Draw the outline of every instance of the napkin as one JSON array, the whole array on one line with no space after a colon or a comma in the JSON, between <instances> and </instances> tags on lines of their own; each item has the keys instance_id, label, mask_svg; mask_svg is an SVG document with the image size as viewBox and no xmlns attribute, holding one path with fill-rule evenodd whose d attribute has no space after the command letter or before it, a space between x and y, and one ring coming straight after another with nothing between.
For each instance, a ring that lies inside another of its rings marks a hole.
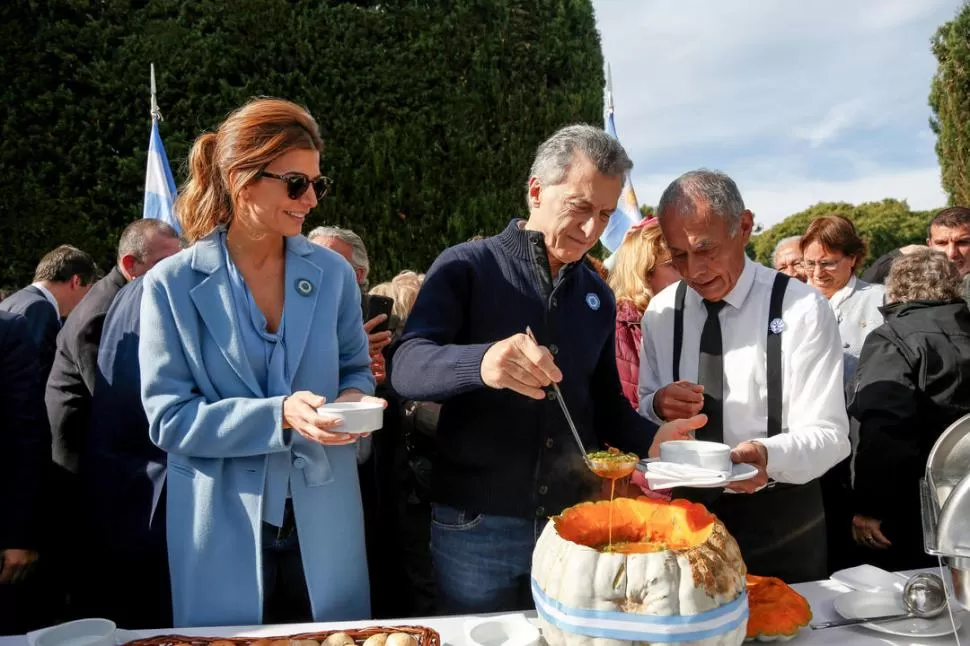
<instances>
[{"instance_id":1,"label":"napkin","mask_svg":"<svg viewBox=\"0 0 970 646\"><path fill-rule=\"evenodd\" d=\"M854 590L873 593L884 592L901 592L907 580L906 576L884 570L868 564L858 566L837 571L831 575L830 579Z\"/></svg>"},{"instance_id":2,"label":"napkin","mask_svg":"<svg viewBox=\"0 0 970 646\"><path fill-rule=\"evenodd\" d=\"M651 489L660 490L683 486L714 485L721 483L727 484L728 476L720 471L684 464L658 461L647 463L646 479Z\"/></svg>"}]
</instances>

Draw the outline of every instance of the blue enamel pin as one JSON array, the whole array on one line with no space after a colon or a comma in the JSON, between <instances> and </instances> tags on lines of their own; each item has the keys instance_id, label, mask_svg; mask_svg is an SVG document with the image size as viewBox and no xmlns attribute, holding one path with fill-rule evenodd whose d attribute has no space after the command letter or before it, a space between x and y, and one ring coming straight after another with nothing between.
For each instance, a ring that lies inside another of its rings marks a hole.
<instances>
[{"instance_id":1,"label":"blue enamel pin","mask_svg":"<svg viewBox=\"0 0 970 646\"><path fill-rule=\"evenodd\" d=\"M295 287L297 292L302 296L308 296L312 293L313 289L313 284L308 280L304 278L296 280Z\"/></svg>"},{"instance_id":2,"label":"blue enamel pin","mask_svg":"<svg viewBox=\"0 0 970 646\"><path fill-rule=\"evenodd\" d=\"M585 298L586 303L590 309L595 311L600 308L601 302L598 296L594 293L588 293Z\"/></svg>"}]
</instances>

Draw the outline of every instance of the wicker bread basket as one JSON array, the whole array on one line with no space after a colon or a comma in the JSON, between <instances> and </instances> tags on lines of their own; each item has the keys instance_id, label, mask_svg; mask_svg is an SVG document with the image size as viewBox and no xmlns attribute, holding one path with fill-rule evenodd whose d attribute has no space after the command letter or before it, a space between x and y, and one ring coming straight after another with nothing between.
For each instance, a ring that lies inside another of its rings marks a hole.
<instances>
[{"instance_id":1,"label":"wicker bread basket","mask_svg":"<svg viewBox=\"0 0 970 646\"><path fill-rule=\"evenodd\" d=\"M214 637L192 637L173 634L159 636L127 642L124 646L314 646L307 641L320 643L333 634L344 633L351 637L357 646L361 646L366 639L377 634L407 633L417 640L418 646L441 646L440 636L435 630L420 626L375 626L365 628L324 631L283 636L263 637L234 637L230 638ZM290 643L295 641L305 642L298 645Z\"/></svg>"}]
</instances>

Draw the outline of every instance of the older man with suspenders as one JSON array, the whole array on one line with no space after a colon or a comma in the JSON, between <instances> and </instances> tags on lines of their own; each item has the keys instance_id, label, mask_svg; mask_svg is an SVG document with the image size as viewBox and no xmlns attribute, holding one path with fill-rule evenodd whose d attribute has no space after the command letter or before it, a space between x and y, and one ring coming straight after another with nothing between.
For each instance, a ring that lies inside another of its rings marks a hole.
<instances>
[{"instance_id":1,"label":"older man with suspenders","mask_svg":"<svg viewBox=\"0 0 970 646\"><path fill-rule=\"evenodd\" d=\"M759 470L754 478L729 484L725 489L675 489L672 495L702 502L725 523L738 542L750 573L796 582L826 577L825 520L818 477L849 454L848 425L842 383L842 349L837 322L824 298L811 287L749 260L744 252L754 224L735 183L721 172L699 170L682 175L665 190L656 210L674 265L685 279L656 295L645 313L639 389L641 414L657 422L706 413L709 423L696 432L696 439L730 444L734 463L749 463Z\"/></svg>"}]
</instances>

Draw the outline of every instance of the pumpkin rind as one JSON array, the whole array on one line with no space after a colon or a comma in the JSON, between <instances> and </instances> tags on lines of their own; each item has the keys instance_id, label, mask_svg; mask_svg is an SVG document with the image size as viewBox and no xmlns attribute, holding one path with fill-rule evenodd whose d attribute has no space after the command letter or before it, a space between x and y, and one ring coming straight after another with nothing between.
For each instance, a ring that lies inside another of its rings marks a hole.
<instances>
[{"instance_id":1,"label":"pumpkin rind","mask_svg":"<svg viewBox=\"0 0 970 646\"><path fill-rule=\"evenodd\" d=\"M749 574L746 578L749 603L749 616L746 641L786 641L795 637L800 629L809 624L813 615L808 601L780 579L772 577L763 577Z\"/></svg>"},{"instance_id":2,"label":"pumpkin rind","mask_svg":"<svg viewBox=\"0 0 970 646\"><path fill-rule=\"evenodd\" d=\"M547 523L537 543L533 557L532 574L536 584L546 596L572 608L655 616L693 615L714 610L735 601L744 592L746 570L737 544L721 523L702 506L684 501L669 502L645 498L615 500L613 538L627 541L649 536L655 530L657 539L671 539L674 549L658 541L658 551L643 553L606 553L588 545L605 545L606 540L599 540L608 528L608 503L583 503L567 510ZM631 646L635 642L595 637L567 632L553 626L540 617L540 625L548 646ZM699 646L737 646L744 641L747 626L743 623L726 633L689 643ZM675 528L661 526L664 521L676 526L675 531L667 531Z\"/></svg>"}]
</instances>

